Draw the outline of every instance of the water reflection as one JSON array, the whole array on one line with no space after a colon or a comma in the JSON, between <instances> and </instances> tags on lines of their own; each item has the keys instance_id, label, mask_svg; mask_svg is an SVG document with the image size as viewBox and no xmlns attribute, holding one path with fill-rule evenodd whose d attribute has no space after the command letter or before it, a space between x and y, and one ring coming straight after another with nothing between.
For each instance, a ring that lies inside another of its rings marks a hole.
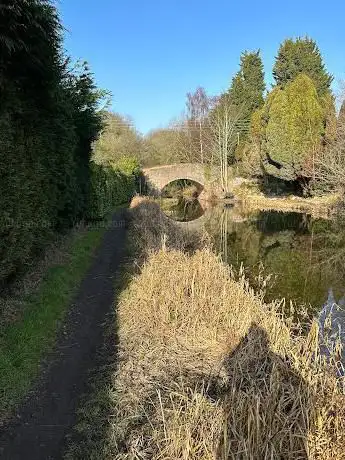
<instances>
[{"instance_id":1,"label":"water reflection","mask_svg":"<svg viewBox=\"0 0 345 460\"><path fill-rule=\"evenodd\" d=\"M329 289L332 288L336 298L341 298L345 292L345 219L334 220L314 219L310 215L298 213L287 213L272 211L263 211L249 212L240 205L209 207L204 211L198 200L189 201L179 197L179 199L162 200L162 207L165 213L177 221L186 222L197 219L203 215L202 226L210 236L215 251L222 255L223 260L232 265L238 272L243 266L246 276L254 287L259 287L259 281L272 274L270 282L266 289L266 300L281 298L292 301L298 305L312 305L318 312L327 299Z\"/></svg>"},{"instance_id":2,"label":"water reflection","mask_svg":"<svg viewBox=\"0 0 345 460\"><path fill-rule=\"evenodd\" d=\"M161 206L166 215L177 221L182 222L189 222L198 219L205 213L198 199L186 199L182 197L177 198L167 199L161 199Z\"/></svg>"},{"instance_id":3,"label":"water reflection","mask_svg":"<svg viewBox=\"0 0 345 460\"><path fill-rule=\"evenodd\" d=\"M342 296L345 291L344 275L345 271L345 232L343 222L336 222L319 219L312 219L310 215L295 213L265 212L259 212L247 214L244 210L234 207L230 209L221 207L213 209L209 214L205 225L207 232L211 235L216 251L222 254L223 259L237 270L243 264L247 276L254 286L260 276L273 275L273 280L267 290L267 300L284 297L288 300L292 300L299 304L310 304L319 310L327 298L328 291L331 286L336 296Z\"/></svg>"}]
</instances>

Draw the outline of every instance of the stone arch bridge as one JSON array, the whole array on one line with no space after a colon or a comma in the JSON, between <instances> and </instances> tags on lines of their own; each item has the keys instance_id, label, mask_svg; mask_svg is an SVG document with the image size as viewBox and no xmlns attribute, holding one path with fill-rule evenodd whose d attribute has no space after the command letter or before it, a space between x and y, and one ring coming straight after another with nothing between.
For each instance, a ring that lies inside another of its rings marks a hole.
<instances>
[{"instance_id":1,"label":"stone arch bridge","mask_svg":"<svg viewBox=\"0 0 345 460\"><path fill-rule=\"evenodd\" d=\"M166 165L143 169L146 184L149 193L156 195L160 195L165 186L176 180L186 179L199 183L203 188L203 194L214 192L218 189L219 185L218 185L220 174L219 168L206 165L187 163Z\"/></svg>"}]
</instances>

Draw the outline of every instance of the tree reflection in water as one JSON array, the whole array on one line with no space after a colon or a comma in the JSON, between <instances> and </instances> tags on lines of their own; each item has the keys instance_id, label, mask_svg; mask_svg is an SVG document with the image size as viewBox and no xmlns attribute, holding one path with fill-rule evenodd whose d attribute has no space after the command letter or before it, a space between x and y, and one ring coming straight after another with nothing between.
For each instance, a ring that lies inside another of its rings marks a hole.
<instances>
[{"instance_id":1,"label":"tree reflection in water","mask_svg":"<svg viewBox=\"0 0 345 460\"><path fill-rule=\"evenodd\" d=\"M224 261L232 265L235 270L239 270L242 264L245 268L245 273L250 282L255 285L259 276L273 275L274 281L270 283L266 291L266 300L284 297L287 301L291 300L298 304L312 305L318 311L327 298L329 288L333 288L335 295L340 298L345 292L344 276L345 272L345 219L335 221L320 219L314 219L309 215L297 213L265 212L259 212L252 214L247 214L242 210L235 208L216 208L208 215L206 229L212 238L215 249L222 255ZM264 274L260 273L264 266Z\"/></svg>"}]
</instances>

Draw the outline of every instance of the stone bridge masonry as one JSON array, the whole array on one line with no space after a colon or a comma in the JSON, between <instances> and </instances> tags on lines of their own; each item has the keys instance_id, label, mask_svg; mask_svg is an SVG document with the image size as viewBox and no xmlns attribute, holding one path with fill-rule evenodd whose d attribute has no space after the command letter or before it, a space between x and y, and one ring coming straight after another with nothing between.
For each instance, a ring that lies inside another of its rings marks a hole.
<instances>
[{"instance_id":1,"label":"stone bridge masonry","mask_svg":"<svg viewBox=\"0 0 345 460\"><path fill-rule=\"evenodd\" d=\"M143 169L143 172L148 190L148 192L158 196L167 184L176 180L182 179L186 179L194 181L201 185L203 189L202 195L206 195L219 192L218 187L219 176L220 172L218 167L211 167L206 165L186 163L179 164L167 165Z\"/></svg>"}]
</instances>

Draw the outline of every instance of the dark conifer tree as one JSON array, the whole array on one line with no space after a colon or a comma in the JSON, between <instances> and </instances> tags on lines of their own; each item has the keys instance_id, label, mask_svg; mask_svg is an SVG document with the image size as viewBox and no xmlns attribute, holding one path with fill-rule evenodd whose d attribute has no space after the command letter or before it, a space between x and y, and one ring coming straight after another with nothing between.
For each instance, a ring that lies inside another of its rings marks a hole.
<instances>
[{"instance_id":1,"label":"dark conifer tree","mask_svg":"<svg viewBox=\"0 0 345 460\"><path fill-rule=\"evenodd\" d=\"M302 73L309 76L313 81L320 96L324 96L329 93L333 77L327 71L319 49L315 41L308 37L303 38L291 39L286 40L281 44L273 70L273 75L276 81L277 85L284 87L288 83L294 80L298 75Z\"/></svg>"},{"instance_id":2,"label":"dark conifer tree","mask_svg":"<svg viewBox=\"0 0 345 460\"><path fill-rule=\"evenodd\" d=\"M230 102L235 105L243 108L243 118L249 119L255 110L263 106L265 86L263 64L260 55L260 51L250 52L246 51L241 55L240 62L240 69L233 79L228 93Z\"/></svg>"}]
</instances>

